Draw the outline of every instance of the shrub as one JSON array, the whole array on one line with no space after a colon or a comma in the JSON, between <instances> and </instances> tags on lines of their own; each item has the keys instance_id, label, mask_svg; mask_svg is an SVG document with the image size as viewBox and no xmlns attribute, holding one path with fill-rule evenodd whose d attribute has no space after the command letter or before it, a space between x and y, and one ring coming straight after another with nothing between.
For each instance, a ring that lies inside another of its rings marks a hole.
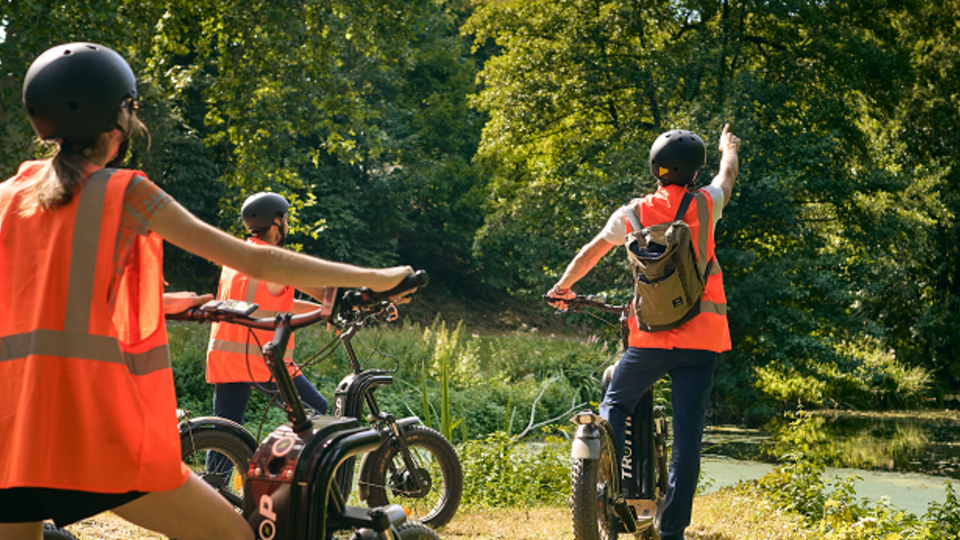
<instances>
[{"instance_id":1,"label":"shrub","mask_svg":"<svg viewBox=\"0 0 960 540\"><path fill-rule=\"evenodd\" d=\"M458 447L464 474L464 487L463 500L466 507L485 508L555 506L563 504L570 493L570 478L569 447L564 437L548 436L544 442L534 445L513 442L504 432L495 432L480 440L472 440Z\"/></svg>"}]
</instances>

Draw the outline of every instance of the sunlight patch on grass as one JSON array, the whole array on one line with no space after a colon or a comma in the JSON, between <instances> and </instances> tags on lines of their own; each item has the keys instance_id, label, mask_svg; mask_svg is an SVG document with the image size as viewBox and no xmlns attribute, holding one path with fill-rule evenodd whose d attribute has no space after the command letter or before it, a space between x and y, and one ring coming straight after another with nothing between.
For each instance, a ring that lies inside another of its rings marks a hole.
<instances>
[{"instance_id":1,"label":"sunlight patch on grass","mask_svg":"<svg viewBox=\"0 0 960 540\"><path fill-rule=\"evenodd\" d=\"M785 512L775 507L770 501L747 493L746 488L732 487L709 495L697 498L694 503L693 512L693 522L686 532L686 537L690 540L805 540L812 538L804 526L802 518L798 515Z\"/></svg>"}]
</instances>

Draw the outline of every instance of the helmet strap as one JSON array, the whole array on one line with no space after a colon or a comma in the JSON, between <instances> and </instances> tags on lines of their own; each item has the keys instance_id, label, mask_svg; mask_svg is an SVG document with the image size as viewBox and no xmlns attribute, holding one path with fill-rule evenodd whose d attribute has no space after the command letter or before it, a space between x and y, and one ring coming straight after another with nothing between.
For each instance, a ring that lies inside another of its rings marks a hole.
<instances>
[{"instance_id":1,"label":"helmet strap","mask_svg":"<svg viewBox=\"0 0 960 540\"><path fill-rule=\"evenodd\" d=\"M274 224L277 228L279 235L280 235L277 244L278 247L284 247L286 239L286 235L282 226L282 221L279 225L275 222Z\"/></svg>"},{"instance_id":2,"label":"helmet strap","mask_svg":"<svg viewBox=\"0 0 960 540\"><path fill-rule=\"evenodd\" d=\"M104 166L107 168L116 168L120 166L125 159L129 148L129 138L125 137L121 143L118 149L117 155Z\"/></svg>"}]
</instances>

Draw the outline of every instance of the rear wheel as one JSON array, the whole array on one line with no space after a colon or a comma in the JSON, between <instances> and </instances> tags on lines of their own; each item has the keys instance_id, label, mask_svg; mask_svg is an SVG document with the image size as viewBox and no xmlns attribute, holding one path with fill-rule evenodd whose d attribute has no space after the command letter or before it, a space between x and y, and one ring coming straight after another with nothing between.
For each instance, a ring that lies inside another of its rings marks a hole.
<instances>
[{"instance_id":1,"label":"rear wheel","mask_svg":"<svg viewBox=\"0 0 960 540\"><path fill-rule=\"evenodd\" d=\"M614 493L616 484L613 477L615 469L614 464L615 451L609 437L601 437L601 451L599 459L574 459L572 469L570 507L572 513L574 540L616 540L619 530L619 521L614 508L614 503L618 494Z\"/></svg>"},{"instance_id":2,"label":"rear wheel","mask_svg":"<svg viewBox=\"0 0 960 540\"><path fill-rule=\"evenodd\" d=\"M243 488L246 475L253 457L253 450L248 447L246 443L227 431L215 428L207 428L181 434L181 443L182 459L196 475L207 482L234 506L240 512L243 508Z\"/></svg>"},{"instance_id":3,"label":"rear wheel","mask_svg":"<svg viewBox=\"0 0 960 540\"><path fill-rule=\"evenodd\" d=\"M384 506L391 503L403 506L407 511L409 517L435 528L445 525L453 518L459 506L463 488L463 475L459 458L453 446L439 433L424 426L414 425L406 428L402 431L414 462L418 469L418 478L430 488L425 495L420 493L413 474L406 467L397 442L393 438L368 457L359 479L369 488L366 504L371 507Z\"/></svg>"}]
</instances>

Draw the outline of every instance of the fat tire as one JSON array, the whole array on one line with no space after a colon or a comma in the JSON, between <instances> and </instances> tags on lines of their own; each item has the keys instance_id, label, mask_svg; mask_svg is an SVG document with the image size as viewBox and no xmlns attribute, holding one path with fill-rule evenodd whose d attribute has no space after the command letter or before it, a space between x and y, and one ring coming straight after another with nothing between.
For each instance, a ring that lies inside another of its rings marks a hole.
<instances>
[{"instance_id":1,"label":"fat tire","mask_svg":"<svg viewBox=\"0 0 960 540\"><path fill-rule=\"evenodd\" d=\"M417 521L409 521L399 526L397 529L398 536L400 540L440 540L439 536L430 528Z\"/></svg>"},{"instance_id":2,"label":"fat tire","mask_svg":"<svg viewBox=\"0 0 960 540\"><path fill-rule=\"evenodd\" d=\"M78 540L76 536L65 528L58 527L52 523L44 522L43 525L42 536L43 540Z\"/></svg>"},{"instance_id":3,"label":"fat tire","mask_svg":"<svg viewBox=\"0 0 960 540\"><path fill-rule=\"evenodd\" d=\"M458 510L463 490L463 476L461 464L456 451L449 441L436 431L421 425L413 425L406 428L402 432L411 451L421 450L432 456L434 466L439 468L439 479L435 473L431 475L432 485L429 497L438 496L434 505L421 515L416 505L418 498L406 497L396 494L389 484L389 465L395 461L398 471L405 471L398 445L392 437L367 459L368 464L360 473L360 480L369 486L369 493L365 502L370 507L384 506L392 503L401 505L409 511L413 510L411 517L432 528L438 528L449 523Z\"/></svg>"},{"instance_id":4,"label":"fat tire","mask_svg":"<svg viewBox=\"0 0 960 540\"><path fill-rule=\"evenodd\" d=\"M611 492L611 486L616 484L612 480L615 469L613 465L613 453L607 438L601 437L601 455L599 459L573 459L571 475L571 496L569 502L572 515L574 540L617 540L620 528L620 523L613 507L617 494Z\"/></svg>"},{"instance_id":5,"label":"fat tire","mask_svg":"<svg viewBox=\"0 0 960 540\"><path fill-rule=\"evenodd\" d=\"M242 440L229 431L212 427L209 427L181 433L181 445L182 459L195 474L209 483L240 512L243 508L243 488L237 489L231 483L237 480L235 475L239 476L239 482L245 482L247 472L253 457L253 450ZM212 477L217 475L206 470L206 455L209 449L223 454L233 465L234 470L229 481L225 487L221 479Z\"/></svg>"}]
</instances>

